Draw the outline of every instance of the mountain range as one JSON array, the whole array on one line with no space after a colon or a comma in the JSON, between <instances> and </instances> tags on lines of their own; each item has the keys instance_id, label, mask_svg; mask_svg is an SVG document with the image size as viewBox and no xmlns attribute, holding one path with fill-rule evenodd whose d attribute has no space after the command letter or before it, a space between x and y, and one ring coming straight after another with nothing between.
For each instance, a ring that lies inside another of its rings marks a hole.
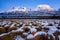
<instances>
[{"instance_id":1,"label":"mountain range","mask_svg":"<svg viewBox=\"0 0 60 40\"><path fill-rule=\"evenodd\" d=\"M54 9L48 5L39 5L34 9L28 9L25 7L14 7L6 11L0 13L0 18L39 18L44 17L44 19L46 15L47 19L49 17L60 16L60 8L58 11Z\"/></svg>"}]
</instances>

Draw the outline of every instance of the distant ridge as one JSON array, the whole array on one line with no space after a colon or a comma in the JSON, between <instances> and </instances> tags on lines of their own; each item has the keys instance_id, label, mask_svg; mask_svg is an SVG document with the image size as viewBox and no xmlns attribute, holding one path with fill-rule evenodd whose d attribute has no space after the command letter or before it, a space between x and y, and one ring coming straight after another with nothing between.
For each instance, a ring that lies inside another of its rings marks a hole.
<instances>
[{"instance_id":1,"label":"distant ridge","mask_svg":"<svg viewBox=\"0 0 60 40\"><path fill-rule=\"evenodd\" d=\"M60 19L60 10L57 11L53 9L53 8L48 5L38 5L37 8L36 8L33 10L30 9L30 10L25 7L19 8L21 7L14 7L11 9L0 13L0 17L1 19L6 18L7 19L8 17L8 19L12 18L17 19L15 18L19 19L20 18L25 19L29 19L27 18L32 19Z\"/></svg>"},{"instance_id":2,"label":"distant ridge","mask_svg":"<svg viewBox=\"0 0 60 40\"><path fill-rule=\"evenodd\" d=\"M8 19L12 18L15 19L60 19L60 16L54 12L48 12L44 13L46 12L34 11L28 11L27 13L25 12L15 11L17 12L7 12L9 13L6 12L0 13L0 19L5 19L3 18Z\"/></svg>"}]
</instances>

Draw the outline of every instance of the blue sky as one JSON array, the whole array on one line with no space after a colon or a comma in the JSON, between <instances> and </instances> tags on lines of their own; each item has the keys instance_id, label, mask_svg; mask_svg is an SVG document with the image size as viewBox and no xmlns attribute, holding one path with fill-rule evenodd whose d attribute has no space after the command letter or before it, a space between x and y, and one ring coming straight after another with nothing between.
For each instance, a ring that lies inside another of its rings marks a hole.
<instances>
[{"instance_id":1,"label":"blue sky","mask_svg":"<svg viewBox=\"0 0 60 40\"><path fill-rule=\"evenodd\" d=\"M55 9L59 9L60 7L60 0L0 0L0 11L5 10L7 10L13 7L17 7L17 6L21 7L34 8L38 5L43 4L45 4L49 5Z\"/></svg>"}]
</instances>

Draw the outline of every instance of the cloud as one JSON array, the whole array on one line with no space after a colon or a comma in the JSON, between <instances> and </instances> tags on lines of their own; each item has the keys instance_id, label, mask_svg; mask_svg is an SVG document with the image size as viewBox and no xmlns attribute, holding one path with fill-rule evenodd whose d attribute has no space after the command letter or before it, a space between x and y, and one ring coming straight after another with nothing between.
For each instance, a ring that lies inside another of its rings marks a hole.
<instances>
[{"instance_id":1,"label":"cloud","mask_svg":"<svg viewBox=\"0 0 60 40\"><path fill-rule=\"evenodd\" d=\"M18 7L20 6L16 7L11 7L13 8L9 10L6 12L17 11L24 11L22 12L31 11L29 10L34 11L47 11L45 10L51 11L55 11L55 9L54 9L48 5L44 4L42 5L37 5L36 8L30 9L25 8L27 7Z\"/></svg>"},{"instance_id":2,"label":"cloud","mask_svg":"<svg viewBox=\"0 0 60 40\"><path fill-rule=\"evenodd\" d=\"M53 10L55 10L53 8L48 5L44 4L42 5L38 5L35 10L41 10L39 9L46 10L50 10L48 11Z\"/></svg>"}]
</instances>

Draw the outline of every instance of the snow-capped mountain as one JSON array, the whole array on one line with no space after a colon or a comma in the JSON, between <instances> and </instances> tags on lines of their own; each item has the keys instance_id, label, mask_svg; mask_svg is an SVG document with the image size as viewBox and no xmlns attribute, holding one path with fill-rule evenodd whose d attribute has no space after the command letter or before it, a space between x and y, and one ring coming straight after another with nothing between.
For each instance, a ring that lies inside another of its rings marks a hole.
<instances>
[{"instance_id":1,"label":"snow-capped mountain","mask_svg":"<svg viewBox=\"0 0 60 40\"><path fill-rule=\"evenodd\" d=\"M24 12L28 10L27 9L26 7L19 8L21 7L14 7L10 9L5 12L13 12L20 11Z\"/></svg>"},{"instance_id":2,"label":"snow-capped mountain","mask_svg":"<svg viewBox=\"0 0 60 40\"><path fill-rule=\"evenodd\" d=\"M39 5L33 9L29 9L25 7L12 7L11 9L4 11L7 12L14 12L12 11L16 12L14 11L20 11L24 12L29 11L39 11L44 12L53 11L57 11L48 5Z\"/></svg>"},{"instance_id":3,"label":"snow-capped mountain","mask_svg":"<svg viewBox=\"0 0 60 40\"><path fill-rule=\"evenodd\" d=\"M3 17L7 16L8 17L13 17L14 18L19 16L20 18L20 16L23 17L33 17L34 15L34 17L47 16L54 16L59 15L59 11L57 11L48 5L38 5L35 9L31 10L33 9L28 9L25 7L20 8L22 7L13 7L13 8L1 13L0 14L1 18L3 15Z\"/></svg>"}]
</instances>

